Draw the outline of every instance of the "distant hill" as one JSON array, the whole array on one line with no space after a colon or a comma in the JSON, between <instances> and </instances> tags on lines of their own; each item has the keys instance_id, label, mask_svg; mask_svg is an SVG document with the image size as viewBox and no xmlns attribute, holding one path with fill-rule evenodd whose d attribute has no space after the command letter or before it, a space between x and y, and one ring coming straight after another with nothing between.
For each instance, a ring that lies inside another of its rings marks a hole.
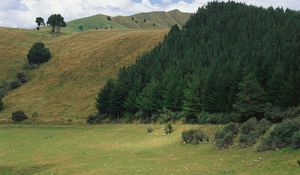
<instances>
[{"instance_id":1,"label":"distant hill","mask_svg":"<svg viewBox=\"0 0 300 175\"><path fill-rule=\"evenodd\" d=\"M78 19L68 22L67 28L72 31L80 31L79 26L82 25L84 30L95 29L97 28L100 29L110 28L115 29L158 29L169 28L174 25L183 26L187 20L191 17L191 13L184 13L177 10L171 10L173 11L165 12L161 11L155 12L143 13L137 14L130 16L122 16L110 17L110 19L105 15L99 14L94 16Z\"/></svg>"}]
</instances>

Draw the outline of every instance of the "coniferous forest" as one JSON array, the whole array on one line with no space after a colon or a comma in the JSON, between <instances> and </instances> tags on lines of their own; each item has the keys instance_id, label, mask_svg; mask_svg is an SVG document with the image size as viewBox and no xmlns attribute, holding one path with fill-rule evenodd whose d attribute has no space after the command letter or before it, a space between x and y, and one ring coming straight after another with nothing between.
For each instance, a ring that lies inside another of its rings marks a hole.
<instances>
[{"instance_id":1,"label":"coniferous forest","mask_svg":"<svg viewBox=\"0 0 300 175\"><path fill-rule=\"evenodd\" d=\"M233 2L212 2L200 8L182 28L174 26L162 42L149 52L139 58L136 63L119 71L116 79L110 79L98 94L96 106L101 117L113 119L120 118L143 120L156 120L162 118L164 113L171 113L173 118L182 119L188 122L202 122L225 123L231 121L245 121L251 117L259 119L268 117L272 119L272 111L279 111L278 113L297 108L300 104L300 13L292 10L279 8L275 9L271 7L267 9Z\"/></svg>"}]
</instances>

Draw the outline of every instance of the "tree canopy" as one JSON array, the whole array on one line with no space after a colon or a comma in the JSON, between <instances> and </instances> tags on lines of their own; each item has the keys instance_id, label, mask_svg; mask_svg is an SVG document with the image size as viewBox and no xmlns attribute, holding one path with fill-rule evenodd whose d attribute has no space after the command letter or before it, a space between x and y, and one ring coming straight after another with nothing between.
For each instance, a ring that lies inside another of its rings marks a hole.
<instances>
[{"instance_id":1,"label":"tree canopy","mask_svg":"<svg viewBox=\"0 0 300 175\"><path fill-rule=\"evenodd\" d=\"M51 26L52 26L52 32L59 33L61 28L61 27L65 27L67 26L66 22L65 22L63 17L59 14L55 14L51 15L48 19L47 24Z\"/></svg>"},{"instance_id":2,"label":"tree canopy","mask_svg":"<svg viewBox=\"0 0 300 175\"><path fill-rule=\"evenodd\" d=\"M267 9L233 2L210 2L205 7L201 7L181 29L177 26L173 27L163 41L149 52L139 58L136 63L120 71L116 79L112 80L99 93L99 99L105 94L111 98L101 100L97 105L98 110L106 114L122 116L126 113L134 114L138 112L143 112L145 117L158 112L162 109L166 109L177 112L183 112L185 117L196 117L200 112L217 113L229 113L236 112L241 116L253 115L257 117L263 117L266 106L271 105L283 108L298 106L300 101L300 14L295 11L279 8L275 9L271 7ZM107 113L113 109L114 113Z\"/></svg>"},{"instance_id":3,"label":"tree canopy","mask_svg":"<svg viewBox=\"0 0 300 175\"><path fill-rule=\"evenodd\" d=\"M27 55L28 63L33 64L37 64L44 63L50 60L51 56L51 54L48 48L45 48L45 45L41 42L37 42L32 46Z\"/></svg>"}]
</instances>

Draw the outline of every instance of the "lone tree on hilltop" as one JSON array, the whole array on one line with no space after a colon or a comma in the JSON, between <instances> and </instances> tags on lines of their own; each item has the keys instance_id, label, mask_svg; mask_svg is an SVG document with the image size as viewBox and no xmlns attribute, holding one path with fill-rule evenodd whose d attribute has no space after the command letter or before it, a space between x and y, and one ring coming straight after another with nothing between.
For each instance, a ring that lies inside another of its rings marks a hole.
<instances>
[{"instance_id":1,"label":"lone tree on hilltop","mask_svg":"<svg viewBox=\"0 0 300 175\"><path fill-rule=\"evenodd\" d=\"M67 26L66 22L65 22L63 17L59 14L55 14L51 15L48 19L47 24L51 26L52 26L52 34L53 32L57 33L61 33L60 32L61 27L65 27Z\"/></svg>"},{"instance_id":2,"label":"lone tree on hilltop","mask_svg":"<svg viewBox=\"0 0 300 175\"><path fill-rule=\"evenodd\" d=\"M80 25L79 27L80 31L83 31L84 29L83 25Z\"/></svg>"},{"instance_id":3,"label":"lone tree on hilltop","mask_svg":"<svg viewBox=\"0 0 300 175\"><path fill-rule=\"evenodd\" d=\"M36 22L38 26L37 29L39 32L40 26L43 26L41 25L45 26L45 23L43 18L41 17L37 17L35 22Z\"/></svg>"},{"instance_id":4,"label":"lone tree on hilltop","mask_svg":"<svg viewBox=\"0 0 300 175\"><path fill-rule=\"evenodd\" d=\"M27 55L28 63L33 64L38 64L47 62L51 58L51 54L48 48L45 48L45 45L43 43L39 42L38 42L34 44L29 51L29 53Z\"/></svg>"}]
</instances>

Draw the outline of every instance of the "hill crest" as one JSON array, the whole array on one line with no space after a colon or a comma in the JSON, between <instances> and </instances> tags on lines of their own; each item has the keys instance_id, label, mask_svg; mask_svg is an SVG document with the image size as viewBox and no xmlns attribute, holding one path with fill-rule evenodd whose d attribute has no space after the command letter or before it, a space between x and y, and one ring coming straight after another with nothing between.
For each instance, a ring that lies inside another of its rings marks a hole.
<instances>
[{"instance_id":1,"label":"hill crest","mask_svg":"<svg viewBox=\"0 0 300 175\"><path fill-rule=\"evenodd\" d=\"M80 31L79 26L83 25L83 30L96 29L109 29L107 28L116 29L164 29L169 28L174 25L183 26L192 14L190 13L186 13L182 12L177 9L165 12L166 11L156 11L136 14L128 16L110 16L102 14L99 14L91 16L73 20L68 22L67 28L72 31Z\"/></svg>"}]
</instances>

